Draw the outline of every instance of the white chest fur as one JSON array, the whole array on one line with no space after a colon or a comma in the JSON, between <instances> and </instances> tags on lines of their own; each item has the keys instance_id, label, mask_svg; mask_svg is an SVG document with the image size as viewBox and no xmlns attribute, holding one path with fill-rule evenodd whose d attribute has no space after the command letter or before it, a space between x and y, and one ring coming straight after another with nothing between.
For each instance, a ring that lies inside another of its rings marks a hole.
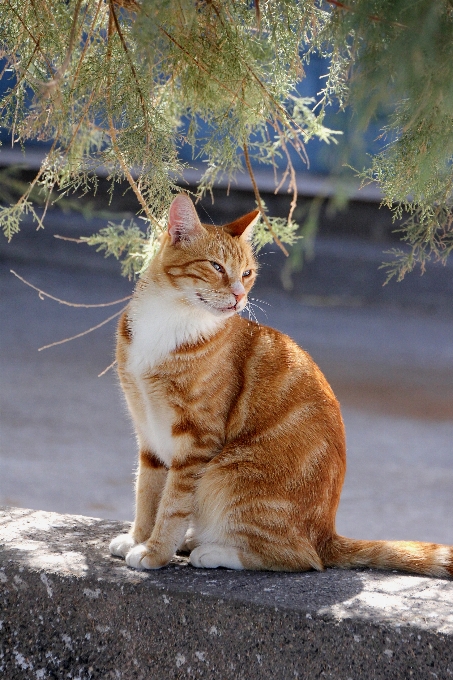
<instances>
[{"instance_id":1,"label":"white chest fur","mask_svg":"<svg viewBox=\"0 0 453 680\"><path fill-rule=\"evenodd\" d=\"M175 415L167 400L164 388L158 381L151 384L146 379L170 353L183 344L197 341L202 337L209 337L219 326L220 320L209 312L184 302L171 291L154 288L150 286L132 301L129 314L132 336L127 367L139 389L141 405L140 414L136 413L134 418L141 446L146 447L160 458L165 464L170 465L174 452L174 442L172 431Z\"/></svg>"},{"instance_id":2,"label":"white chest fur","mask_svg":"<svg viewBox=\"0 0 453 680\"><path fill-rule=\"evenodd\" d=\"M144 377L137 377L135 381L139 391L141 403L139 418L135 418L137 432L141 449L145 448L159 457L169 468L174 454L174 439L172 435L172 428L175 416L173 410L168 404L163 390L159 390L157 385L152 390Z\"/></svg>"}]
</instances>

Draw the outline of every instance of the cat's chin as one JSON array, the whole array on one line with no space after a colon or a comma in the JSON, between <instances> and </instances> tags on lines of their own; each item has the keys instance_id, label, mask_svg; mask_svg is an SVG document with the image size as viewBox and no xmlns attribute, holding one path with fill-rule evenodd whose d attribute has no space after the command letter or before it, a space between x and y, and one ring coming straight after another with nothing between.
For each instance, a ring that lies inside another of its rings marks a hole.
<instances>
[{"instance_id":1,"label":"cat's chin","mask_svg":"<svg viewBox=\"0 0 453 680\"><path fill-rule=\"evenodd\" d=\"M241 311L234 306L222 307L217 307L207 300L199 293L197 293L195 300L197 307L201 307L214 315L218 317L227 318Z\"/></svg>"},{"instance_id":2,"label":"cat's chin","mask_svg":"<svg viewBox=\"0 0 453 680\"><path fill-rule=\"evenodd\" d=\"M237 311L234 307L232 308L220 308L222 309L212 308L210 310L215 316L225 318L232 316L237 313Z\"/></svg>"}]
</instances>

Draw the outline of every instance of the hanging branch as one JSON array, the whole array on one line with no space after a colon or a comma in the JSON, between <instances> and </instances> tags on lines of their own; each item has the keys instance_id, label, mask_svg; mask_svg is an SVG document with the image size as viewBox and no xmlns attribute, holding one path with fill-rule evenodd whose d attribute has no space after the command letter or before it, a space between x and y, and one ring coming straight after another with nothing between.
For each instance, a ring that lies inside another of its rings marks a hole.
<instances>
[{"instance_id":1,"label":"hanging branch","mask_svg":"<svg viewBox=\"0 0 453 680\"><path fill-rule=\"evenodd\" d=\"M282 115L282 121L288 120L287 121L291 122L299 133L303 135L304 131L300 126L293 118L285 108L281 105L269 91L261 80L254 72L248 64L245 64L246 68L260 87L264 92L267 98L270 99ZM269 121L274 128L277 126L270 121ZM301 141L300 143L304 149L304 146ZM308 157L305 152L306 157L308 161Z\"/></svg>"},{"instance_id":2,"label":"hanging branch","mask_svg":"<svg viewBox=\"0 0 453 680\"><path fill-rule=\"evenodd\" d=\"M71 83L73 90L78 79L81 66L85 57L86 52L90 43L99 13L104 1L105 0L99 0L95 13L88 32L84 41L84 45L81 53L77 67Z\"/></svg>"},{"instance_id":3,"label":"hanging branch","mask_svg":"<svg viewBox=\"0 0 453 680\"><path fill-rule=\"evenodd\" d=\"M200 59L193 56L168 33L163 27L159 27L161 32L165 34L171 42L172 42L185 54L189 57L198 68L208 74L211 79L215 82L223 89L233 96L233 100L238 99L248 108L260 117L260 112L249 105L247 101L229 88L217 78L215 77L210 69L202 63Z\"/></svg>"},{"instance_id":4,"label":"hanging branch","mask_svg":"<svg viewBox=\"0 0 453 680\"><path fill-rule=\"evenodd\" d=\"M37 48L40 52L47 65L49 72L52 73L52 67L50 62L46 56L39 47L40 40L35 38L35 37L26 25L23 19L11 3L10 0L7 0L8 7L14 14L29 36Z\"/></svg>"},{"instance_id":5,"label":"hanging branch","mask_svg":"<svg viewBox=\"0 0 453 680\"><path fill-rule=\"evenodd\" d=\"M296 174L284 137L282 132L280 130L280 142L287 159L287 165L281 181L276 188L274 193L277 194L279 190L283 185L289 173L290 176L290 180L288 188L288 192L292 193L292 198L288 218L288 222L291 222L294 211L297 206L298 195Z\"/></svg>"},{"instance_id":6,"label":"hanging branch","mask_svg":"<svg viewBox=\"0 0 453 680\"><path fill-rule=\"evenodd\" d=\"M106 324L123 313L127 306L124 306L121 310L117 312L100 323L82 332L75 335L46 345L37 349L40 351L59 345L66 343L79 338L88 334L98 329Z\"/></svg>"},{"instance_id":7,"label":"hanging branch","mask_svg":"<svg viewBox=\"0 0 453 680\"><path fill-rule=\"evenodd\" d=\"M25 204L38 223L39 228L44 228L44 224L32 206L28 203L28 199L32 191L44 173L46 168L46 161L55 149L58 139L58 129L57 134L50 150L43 162L38 172L34 178L30 183L27 189L18 200L13 208L18 209L21 205ZM7 238L11 241L12 234Z\"/></svg>"},{"instance_id":8,"label":"hanging branch","mask_svg":"<svg viewBox=\"0 0 453 680\"><path fill-rule=\"evenodd\" d=\"M42 88L53 89L60 81L68 68L73 50L74 43L77 25L77 21L82 1L83 0L77 0L76 6L74 12L74 16L69 39L69 43L65 59L62 64L55 73L53 79L40 85Z\"/></svg>"},{"instance_id":9,"label":"hanging branch","mask_svg":"<svg viewBox=\"0 0 453 680\"><path fill-rule=\"evenodd\" d=\"M247 168L249 173L253 188L258 207L260 211L262 218L265 223L275 242L287 257L290 255L282 243L273 229L265 211L253 171L250 161L247 144L244 141L243 145L244 155Z\"/></svg>"},{"instance_id":10,"label":"hanging branch","mask_svg":"<svg viewBox=\"0 0 453 680\"><path fill-rule=\"evenodd\" d=\"M144 118L147 140L147 144L149 144L148 118L143 94L140 85L135 67L130 56L128 48L117 18L114 6L114 0L109 0L109 9L111 13L111 16L125 53L136 85L141 105ZM113 35L109 31L109 39Z\"/></svg>"},{"instance_id":11,"label":"hanging branch","mask_svg":"<svg viewBox=\"0 0 453 680\"><path fill-rule=\"evenodd\" d=\"M118 144L116 131L111 112L111 101L110 97L111 87L111 40L112 36L109 31L108 39L107 58L107 77L108 81L107 92L107 101L108 121L109 133L113 149L120 164L124 174L127 179L143 210L149 222L153 224L160 230L161 226L159 222L150 211L146 202L125 161ZM115 22L116 16L112 10L112 6L110 3L109 20L109 30L111 25L112 16L114 17L113 22Z\"/></svg>"},{"instance_id":12,"label":"hanging branch","mask_svg":"<svg viewBox=\"0 0 453 680\"><path fill-rule=\"evenodd\" d=\"M35 286L19 275L13 270L9 270L13 275L26 285L36 291L37 291L41 300L47 298L66 306L78 308L97 308L113 306L129 300L132 296L130 295L120 299L106 303L89 304L79 303L73 303L63 300L52 295Z\"/></svg>"},{"instance_id":13,"label":"hanging branch","mask_svg":"<svg viewBox=\"0 0 453 680\"><path fill-rule=\"evenodd\" d=\"M26 285L36 291L37 291L40 299L48 298L63 305L75 308L100 308L112 306L130 300L132 296L130 295L120 299L106 303L89 304L81 303L73 303L63 300L52 295L35 286L19 275L13 270L9 270L13 275ZM38 352L58 345L63 344L84 336L100 328L121 314L128 306L124 306L121 310L112 315L98 324L73 336L59 340L38 348ZM116 364L116 360L102 372L97 376L100 377Z\"/></svg>"},{"instance_id":14,"label":"hanging branch","mask_svg":"<svg viewBox=\"0 0 453 680\"><path fill-rule=\"evenodd\" d=\"M395 27L407 29L407 25L397 22L392 21L388 21L376 15L368 15L367 18L372 21L387 24ZM330 4L335 6L342 10L350 12L354 12L354 8L351 7L338 0L325 0Z\"/></svg>"}]
</instances>

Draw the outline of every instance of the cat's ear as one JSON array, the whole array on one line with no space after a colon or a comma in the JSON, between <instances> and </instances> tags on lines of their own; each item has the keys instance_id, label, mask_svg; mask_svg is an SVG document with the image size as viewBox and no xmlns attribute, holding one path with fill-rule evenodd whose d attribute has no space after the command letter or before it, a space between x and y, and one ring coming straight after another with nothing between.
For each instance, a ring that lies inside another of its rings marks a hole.
<instances>
[{"instance_id":1,"label":"cat's ear","mask_svg":"<svg viewBox=\"0 0 453 680\"><path fill-rule=\"evenodd\" d=\"M173 201L170 207L168 223L168 232L171 238L172 245L185 241L190 241L200 235L204 231L194 206L190 198L185 194L179 194Z\"/></svg>"},{"instance_id":2,"label":"cat's ear","mask_svg":"<svg viewBox=\"0 0 453 680\"><path fill-rule=\"evenodd\" d=\"M253 233L253 229L260 217L260 210L254 210L233 222L223 226L223 230L234 237L242 237L246 240L250 240Z\"/></svg>"}]
</instances>

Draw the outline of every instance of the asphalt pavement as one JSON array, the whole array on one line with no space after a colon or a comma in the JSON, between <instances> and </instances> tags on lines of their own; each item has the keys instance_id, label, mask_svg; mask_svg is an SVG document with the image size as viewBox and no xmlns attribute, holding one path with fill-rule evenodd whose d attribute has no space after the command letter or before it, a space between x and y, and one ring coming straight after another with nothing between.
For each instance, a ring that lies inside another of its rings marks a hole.
<instances>
[{"instance_id":1,"label":"asphalt pavement","mask_svg":"<svg viewBox=\"0 0 453 680\"><path fill-rule=\"evenodd\" d=\"M75 340L38 352L39 347L82 332L113 314L122 306L91 309L70 307L44 299L10 273L10 268L39 288L65 301L88 304L104 303L129 295L133 285L118 274L118 267L97 255L84 256L78 248L70 252L54 239L54 252L38 249L38 236L29 232L14 244L0 248L0 343L0 504L126 520L133 519L133 484L136 450L134 435L114 369L97 377L113 360L115 321ZM418 540L453 543L453 315L444 301L449 299L445 286L439 293L442 305L410 304L410 294L403 304L372 303L358 296L338 296L328 289L306 294L299 284L291 296L277 284L278 273L266 271L252 296L257 319L289 334L315 358L339 397L346 426L348 449L348 471L338 517L338 531L354 537ZM356 270L358 243L341 243L343 265ZM322 248L335 252L335 242L322 241L319 246L322 258ZM55 221L62 230L69 218L59 216ZM379 262L371 258L370 268L377 269Z\"/></svg>"}]
</instances>

